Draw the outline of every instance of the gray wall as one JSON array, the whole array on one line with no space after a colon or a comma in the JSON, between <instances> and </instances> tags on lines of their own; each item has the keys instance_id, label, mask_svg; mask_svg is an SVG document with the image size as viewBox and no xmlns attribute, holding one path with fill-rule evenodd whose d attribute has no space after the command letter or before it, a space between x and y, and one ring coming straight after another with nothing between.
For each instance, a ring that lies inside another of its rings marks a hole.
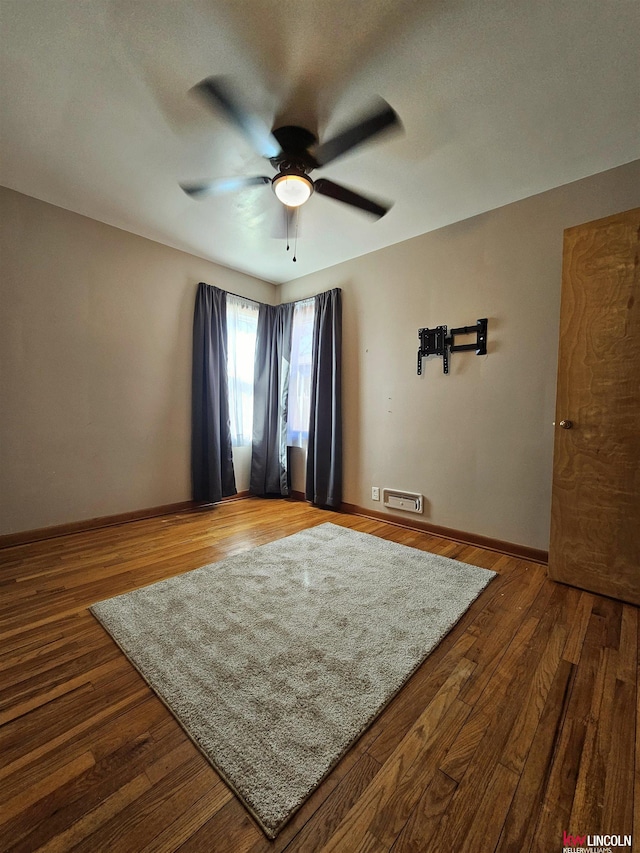
<instances>
[{"instance_id":1,"label":"gray wall","mask_svg":"<svg viewBox=\"0 0 640 853\"><path fill-rule=\"evenodd\" d=\"M1 187L0 192L0 534L132 511L190 499L191 330L196 283L201 280L264 302L277 302L277 289L272 285ZM248 488L248 453L241 447L237 467L238 488Z\"/></svg>"},{"instance_id":2,"label":"gray wall","mask_svg":"<svg viewBox=\"0 0 640 853\"><path fill-rule=\"evenodd\" d=\"M307 296L336 286L343 289L344 332L345 502L383 511L383 504L371 501L371 486L405 489L426 495L424 519L440 525L542 549L548 548L563 229L640 205L640 161L541 194L285 284L280 288L282 301ZM450 375L443 376L441 358L426 359L422 377L416 376L417 331L420 327L473 325L479 317L489 317L488 354L456 353L451 356ZM294 487L301 490L303 465L296 459ZM404 513L404 519L421 518Z\"/></svg>"}]
</instances>

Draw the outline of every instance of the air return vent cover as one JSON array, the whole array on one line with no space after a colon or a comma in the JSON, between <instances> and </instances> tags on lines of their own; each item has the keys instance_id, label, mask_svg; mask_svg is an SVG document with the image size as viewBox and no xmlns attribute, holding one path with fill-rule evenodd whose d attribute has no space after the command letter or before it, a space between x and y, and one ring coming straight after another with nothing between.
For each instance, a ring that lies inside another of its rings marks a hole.
<instances>
[{"instance_id":1,"label":"air return vent cover","mask_svg":"<svg viewBox=\"0 0 640 853\"><path fill-rule=\"evenodd\" d=\"M383 504L391 509L419 513L423 513L423 497L421 494L398 490L385 488L383 491Z\"/></svg>"}]
</instances>

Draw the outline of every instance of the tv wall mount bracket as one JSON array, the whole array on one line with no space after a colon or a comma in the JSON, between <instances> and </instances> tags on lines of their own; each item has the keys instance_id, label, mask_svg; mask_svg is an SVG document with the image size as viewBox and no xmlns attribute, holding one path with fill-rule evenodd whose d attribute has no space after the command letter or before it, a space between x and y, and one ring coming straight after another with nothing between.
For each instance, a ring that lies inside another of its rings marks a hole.
<instances>
[{"instance_id":1,"label":"tv wall mount bracket","mask_svg":"<svg viewBox=\"0 0 640 853\"><path fill-rule=\"evenodd\" d=\"M478 319L475 326L467 326L449 329L445 324L434 328L422 328L417 331L420 343L417 358L417 374L422 375L422 359L432 355L443 356L443 373L448 374L449 370L449 354L458 351L475 351L476 355L485 355L487 351L487 318ZM464 335L466 336L476 334L476 342L457 344L455 342L456 336Z\"/></svg>"}]
</instances>

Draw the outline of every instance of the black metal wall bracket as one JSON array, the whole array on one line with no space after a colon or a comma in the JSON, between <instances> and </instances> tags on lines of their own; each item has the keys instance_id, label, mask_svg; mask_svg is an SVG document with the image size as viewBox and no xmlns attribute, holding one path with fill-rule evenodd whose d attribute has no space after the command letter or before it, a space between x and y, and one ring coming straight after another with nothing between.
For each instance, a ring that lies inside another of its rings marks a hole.
<instances>
[{"instance_id":1,"label":"black metal wall bracket","mask_svg":"<svg viewBox=\"0 0 640 853\"><path fill-rule=\"evenodd\" d=\"M420 343L417 358L417 374L422 375L422 359L431 355L443 356L443 374L449 374L449 354L458 351L468 351L475 350L476 355L484 355L487 351L487 318L477 320L476 326L468 326L451 329L447 335L447 325L438 326L432 329L424 328L417 330ZM455 337L461 335L468 335L476 333L476 343L456 344Z\"/></svg>"}]
</instances>

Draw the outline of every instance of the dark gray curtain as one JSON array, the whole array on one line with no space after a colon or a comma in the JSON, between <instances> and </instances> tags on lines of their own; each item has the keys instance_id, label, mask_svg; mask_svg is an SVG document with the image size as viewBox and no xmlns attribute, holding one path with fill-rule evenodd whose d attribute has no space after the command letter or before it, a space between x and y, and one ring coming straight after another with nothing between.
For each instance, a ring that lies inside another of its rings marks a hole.
<instances>
[{"instance_id":1,"label":"dark gray curtain","mask_svg":"<svg viewBox=\"0 0 640 853\"><path fill-rule=\"evenodd\" d=\"M309 437L307 455L306 486L306 499L318 505L338 508L342 500L342 423L341 400L341 343L342 325L341 292L339 288L315 296L315 311L311 389Z\"/></svg>"},{"instance_id":2,"label":"dark gray curtain","mask_svg":"<svg viewBox=\"0 0 640 853\"><path fill-rule=\"evenodd\" d=\"M287 496L289 492L287 456L287 429L288 395L292 325L294 305L290 303L278 306L260 305L256 341L254 391L253 434L250 487L250 493L260 496L273 495Z\"/></svg>"},{"instance_id":3,"label":"dark gray curtain","mask_svg":"<svg viewBox=\"0 0 640 853\"><path fill-rule=\"evenodd\" d=\"M229 410L228 382L226 353L227 337L226 292L201 282L197 291L193 331L192 402L192 444L191 453L193 500L217 502L223 497L237 494L233 465Z\"/></svg>"}]
</instances>

